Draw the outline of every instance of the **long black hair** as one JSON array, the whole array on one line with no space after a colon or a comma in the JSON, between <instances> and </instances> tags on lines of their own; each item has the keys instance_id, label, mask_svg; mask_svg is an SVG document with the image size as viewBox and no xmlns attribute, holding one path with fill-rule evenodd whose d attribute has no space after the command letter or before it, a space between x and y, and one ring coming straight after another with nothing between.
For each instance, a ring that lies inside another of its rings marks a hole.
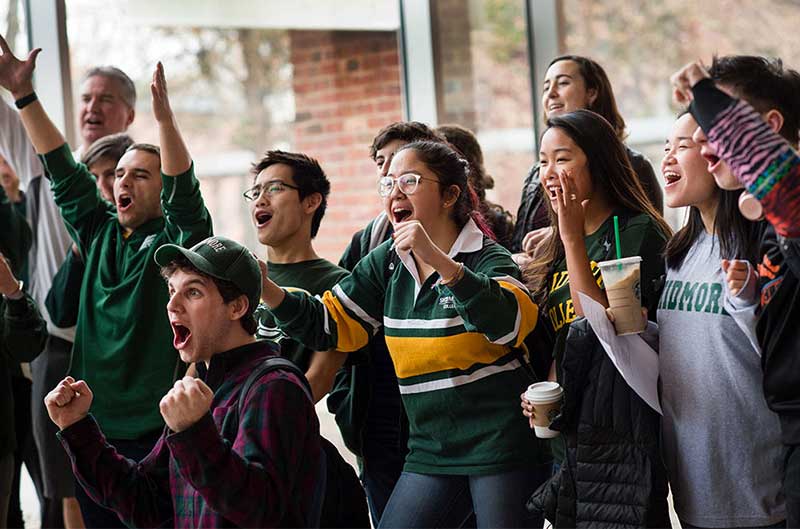
<instances>
[{"instance_id":1,"label":"long black hair","mask_svg":"<svg viewBox=\"0 0 800 529\"><path fill-rule=\"evenodd\" d=\"M609 122L598 114L589 110L583 109L550 118L546 121L547 129L557 128L567 134L585 154L594 191L603 193L609 205L615 210L623 211L630 214L644 214L649 215L667 238L672 234L672 230L650 201L632 167L624 145ZM545 199L550 218L551 233L525 270L525 280L538 303L544 301L548 275L552 264L565 254L558 228L558 219L550 201ZM543 193L548 196L547 190Z\"/></svg>"},{"instance_id":2,"label":"long black hair","mask_svg":"<svg viewBox=\"0 0 800 529\"><path fill-rule=\"evenodd\" d=\"M723 259L745 259L755 266L758 262L759 254L759 242L763 228L762 224L749 221L742 216L738 208L738 200L743 190L725 190L716 187L717 204L713 225L713 231L716 235L720 245L720 254ZM680 268L690 249L701 234L706 230L699 209L690 205L688 222L668 241L665 250L667 266L672 269Z\"/></svg>"}]
</instances>

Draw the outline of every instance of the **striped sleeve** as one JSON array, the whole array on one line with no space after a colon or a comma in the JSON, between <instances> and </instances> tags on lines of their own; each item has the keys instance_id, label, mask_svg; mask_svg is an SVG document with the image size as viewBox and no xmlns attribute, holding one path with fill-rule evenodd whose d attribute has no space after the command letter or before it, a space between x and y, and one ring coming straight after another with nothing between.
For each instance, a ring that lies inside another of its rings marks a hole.
<instances>
[{"instance_id":1,"label":"striped sleeve","mask_svg":"<svg viewBox=\"0 0 800 529\"><path fill-rule=\"evenodd\" d=\"M499 247L490 246L488 251L481 257L472 270L465 267L464 276L458 283L449 288L456 301L456 310L463 319L466 330L483 334L489 341L495 344L518 347L535 326L538 319L538 307L532 300L526 287L519 279L519 270L507 252Z\"/></svg>"},{"instance_id":2,"label":"striped sleeve","mask_svg":"<svg viewBox=\"0 0 800 529\"><path fill-rule=\"evenodd\" d=\"M726 106L716 114L710 127L704 126L710 143L719 157L727 163L733 173L754 197L762 203L767 219L781 236L792 238L800 237L800 156L782 136L772 130L757 111L744 101L740 100ZM697 103L702 105L705 100L714 105L712 98L722 99L721 92L710 83L698 83L694 91Z\"/></svg>"},{"instance_id":3,"label":"striped sleeve","mask_svg":"<svg viewBox=\"0 0 800 529\"><path fill-rule=\"evenodd\" d=\"M316 351L334 349L344 352L354 352L364 347L382 324L385 283L383 268L386 264L386 252L378 249L361 260L349 275L320 297L314 297L302 291L287 292L282 304L271 311L282 331L307 347Z\"/></svg>"}]
</instances>

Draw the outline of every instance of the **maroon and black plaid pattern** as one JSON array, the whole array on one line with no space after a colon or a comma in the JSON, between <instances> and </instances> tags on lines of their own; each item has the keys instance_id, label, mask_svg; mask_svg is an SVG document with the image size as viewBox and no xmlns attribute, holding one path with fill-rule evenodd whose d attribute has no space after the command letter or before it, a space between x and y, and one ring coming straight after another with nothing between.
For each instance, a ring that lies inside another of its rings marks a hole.
<instances>
[{"instance_id":1,"label":"maroon and black plaid pattern","mask_svg":"<svg viewBox=\"0 0 800 529\"><path fill-rule=\"evenodd\" d=\"M154 527L171 523L176 527L308 527L314 492L319 475L320 457L319 425L314 408L296 376L282 371L268 373L254 385L246 396L243 417L236 417L240 389L250 372L275 351L270 342L259 342L214 356L205 379L215 393L210 412L190 428L177 434L167 430L147 457L138 463L120 456L107 442L91 415L62 431L59 436L70 457L76 478L94 500L116 511L126 523L138 527Z\"/></svg>"}]
</instances>

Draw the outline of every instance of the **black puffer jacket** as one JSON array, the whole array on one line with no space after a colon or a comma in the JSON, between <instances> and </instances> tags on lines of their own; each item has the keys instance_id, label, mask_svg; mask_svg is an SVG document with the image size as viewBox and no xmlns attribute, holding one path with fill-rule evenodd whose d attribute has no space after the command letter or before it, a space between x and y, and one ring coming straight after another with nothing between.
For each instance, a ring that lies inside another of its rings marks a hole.
<instances>
[{"instance_id":1,"label":"black puffer jacket","mask_svg":"<svg viewBox=\"0 0 800 529\"><path fill-rule=\"evenodd\" d=\"M529 510L542 512L557 528L572 527L670 527L668 510L666 473L660 457L659 440L660 417L626 383L605 352L585 318L570 324L562 366L562 383L565 391L562 411L551 427L560 431L567 444L567 459L557 474L535 492L528 502Z\"/></svg>"}]
</instances>

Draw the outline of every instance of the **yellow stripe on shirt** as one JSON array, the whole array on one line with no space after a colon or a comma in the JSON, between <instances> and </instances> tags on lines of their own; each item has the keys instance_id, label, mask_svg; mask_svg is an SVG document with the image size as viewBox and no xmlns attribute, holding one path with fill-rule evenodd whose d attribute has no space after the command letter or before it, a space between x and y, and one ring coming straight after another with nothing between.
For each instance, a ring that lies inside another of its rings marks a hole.
<instances>
[{"instance_id":1,"label":"yellow stripe on shirt","mask_svg":"<svg viewBox=\"0 0 800 529\"><path fill-rule=\"evenodd\" d=\"M326 291L322 297L322 301L326 308L330 316L336 324L337 332L337 342L336 349L342 352L353 352L365 346L369 340L369 336L366 331L357 320L351 317L345 310L339 299L333 295L330 291Z\"/></svg>"},{"instance_id":2,"label":"yellow stripe on shirt","mask_svg":"<svg viewBox=\"0 0 800 529\"><path fill-rule=\"evenodd\" d=\"M514 347L520 347L524 339L535 327L538 320L538 314L539 308L533 301L527 291L516 284L499 278L496 282L503 288L513 293L517 301L517 317L519 324L515 325L516 339L513 344Z\"/></svg>"},{"instance_id":3,"label":"yellow stripe on shirt","mask_svg":"<svg viewBox=\"0 0 800 529\"><path fill-rule=\"evenodd\" d=\"M408 337L386 336L386 344L392 358L398 378L405 378L455 369L465 370L476 364L490 364L507 354L509 350L508 346L489 343L483 334L472 332L468 332L452 336L440 337Z\"/></svg>"}]
</instances>

